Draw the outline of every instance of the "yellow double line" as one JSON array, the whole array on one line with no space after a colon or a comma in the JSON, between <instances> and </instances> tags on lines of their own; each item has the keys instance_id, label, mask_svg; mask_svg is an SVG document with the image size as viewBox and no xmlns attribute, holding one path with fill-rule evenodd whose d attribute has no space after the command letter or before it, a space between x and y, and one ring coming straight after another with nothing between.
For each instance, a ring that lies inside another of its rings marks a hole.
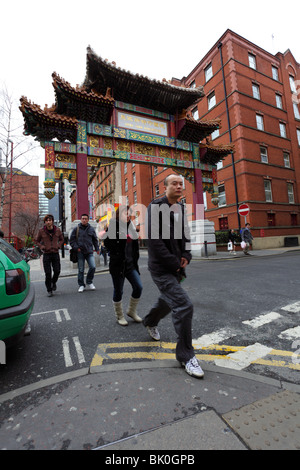
<instances>
[{"instance_id":1,"label":"yellow double line","mask_svg":"<svg viewBox=\"0 0 300 470\"><path fill-rule=\"evenodd\" d=\"M104 362L109 363L112 361L137 360L172 360L176 359L175 355L176 343L158 342L129 342L127 343L109 343L99 344L90 366L91 368L101 366ZM211 345L197 350L197 358L201 361L212 362L216 360L226 360L231 359L227 354L245 350L244 346ZM284 358L288 360L273 360L260 358L251 363L267 366L287 368L295 370L300 370L300 361L295 358L295 353L288 351L277 350L274 349L267 355ZM204 354L210 351L219 351L224 354ZM134 347L135 351L129 351L127 350Z\"/></svg>"}]
</instances>

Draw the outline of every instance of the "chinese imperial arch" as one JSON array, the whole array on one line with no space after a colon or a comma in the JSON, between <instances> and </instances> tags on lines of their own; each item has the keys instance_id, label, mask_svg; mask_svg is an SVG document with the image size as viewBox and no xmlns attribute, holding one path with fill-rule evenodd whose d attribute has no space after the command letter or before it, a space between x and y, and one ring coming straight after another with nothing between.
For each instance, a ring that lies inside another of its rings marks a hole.
<instances>
[{"instance_id":1,"label":"chinese imperial arch","mask_svg":"<svg viewBox=\"0 0 300 470\"><path fill-rule=\"evenodd\" d=\"M73 87L56 73L52 74L55 97L55 104L43 109L22 96L20 109L24 118L24 133L35 137L45 150L45 195L49 198L55 196L55 184L65 178L76 184L77 218L83 213L89 213L88 190L89 175L97 167L116 161L151 164L172 168L193 183L193 204L203 204L203 190L212 193L214 198L218 197L216 164L232 151L231 145L213 146L206 140L210 134L220 128L220 120L206 121L193 119L190 112L204 96L203 87L189 88L173 85L165 80L160 81L126 71L96 55L92 49L87 48L87 58L86 75L82 85ZM140 154L140 148L147 149L147 153Z\"/></svg>"}]
</instances>

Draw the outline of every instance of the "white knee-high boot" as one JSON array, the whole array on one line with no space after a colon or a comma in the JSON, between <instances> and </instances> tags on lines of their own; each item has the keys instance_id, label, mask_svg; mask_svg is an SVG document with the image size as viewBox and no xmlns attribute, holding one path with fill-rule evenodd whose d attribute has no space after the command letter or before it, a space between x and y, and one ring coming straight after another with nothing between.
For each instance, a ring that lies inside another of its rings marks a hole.
<instances>
[{"instance_id":1,"label":"white knee-high boot","mask_svg":"<svg viewBox=\"0 0 300 470\"><path fill-rule=\"evenodd\" d=\"M127 315L132 318L135 322L141 323L142 322L142 318L139 317L136 312L137 306L139 302L140 299L134 299L132 296L130 299L130 303L128 309Z\"/></svg>"},{"instance_id":2,"label":"white knee-high boot","mask_svg":"<svg viewBox=\"0 0 300 470\"><path fill-rule=\"evenodd\" d=\"M118 323L123 326L127 326L128 324L124 316L123 311L122 301L118 302L113 302L116 318Z\"/></svg>"}]
</instances>

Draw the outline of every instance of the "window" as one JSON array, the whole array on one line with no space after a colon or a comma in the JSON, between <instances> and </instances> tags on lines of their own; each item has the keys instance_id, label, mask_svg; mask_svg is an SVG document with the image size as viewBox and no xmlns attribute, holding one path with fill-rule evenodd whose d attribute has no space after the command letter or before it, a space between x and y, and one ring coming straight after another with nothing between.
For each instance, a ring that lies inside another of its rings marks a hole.
<instances>
[{"instance_id":1,"label":"window","mask_svg":"<svg viewBox=\"0 0 300 470\"><path fill-rule=\"evenodd\" d=\"M124 174L127 174L127 162L125 162L124 165Z\"/></svg>"},{"instance_id":2,"label":"window","mask_svg":"<svg viewBox=\"0 0 300 470\"><path fill-rule=\"evenodd\" d=\"M190 88L196 88L196 84L194 79L190 84Z\"/></svg>"},{"instance_id":3,"label":"window","mask_svg":"<svg viewBox=\"0 0 300 470\"><path fill-rule=\"evenodd\" d=\"M287 168L290 168L290 155L286 152L284 152L283 155L284 162L284 166Z\"/></svg>"},{"instance_id":4,"label":"window","mask_svg":"<svg viewBox=\"0 0 300 470\"><path fill-rule=\"evenodd\" d=\"M298 144L300 147L300 130L298 129L297 128L297 134Z\"/></svg>"},{"instance_id":5,"label":"window","mask_svg":"<svg viewBox=\"0 0 300 470\"><path fill-rule=\"evenodd\" d=\"M294 196L294 187L292 183L287 183L288 199L290 204L294 204L295 203Z\"/></svg>"},{"instance_id":6,"label":"window","mask_svg":"<svg viewBox=\"0 0 300 470\"><path fill-rule=\"evenodd\" d=\"M198 109L197 107L192 110L192 115L195 120L198 120L199 118L199 114Z\"/></svg>"},{"instance_id":7,"label":"window","mask_svg":"<svg viewBox=\"0 0 300 470\"><path fill-rule=\"evenodd\" d=\"M214 140L219 137L219 129L216 129L211 135L211 140ZM300 134L300 131L299 132Z\"/></svg>"},{"instance_id":8,"label":"window","mask_svg":"<svg viewBox=\"0 0 300 470\"><path fill-rule=\"evenodd\" d=\"M287 137L286 132L286 124L282 123L279 123L280 131L280 133L281 137L285 138Z\"/></svg>"},{"instance_id":9,"label":"window","mask_svg":"<svg viewBox=\"0 0 300 470\"><path fill-rule=\"evenodd\" d=\"M261 146L260 148L261 162L266 163L268 163L268 157L267 148Z\"/></svg>"},{"instance_id":10,"label":"window","mask_svg":"<svg viewBox=\"0 0 300 470\"><path fill-rule=\"evenodd\" d=\"M156 166L154 166L154 176L158 175L158 167Z\"/></svg>"},{"instance_id":11,"label":"window","mask_svg":"<svg viewBox=\"0 0 300 470\"><path fill-rule=\"evenodd\" d=\"M290 75L289 77L290 85L290 86L292 93L297 93L296 88L294 77Z\"/></svg>"},{"instance_id":12,"label":"window","mask_svg":"<svg viewBox=\"0 0 300 470\"><path fill-rule=\"evenodd\" d=\"M214 91L213 93L211 93L208 97L208 110L212 109L216 104L216 99Z\"/></svg>"},{"instance_id":13,"label":"window","mask_svg":"<svg viewBox=\"0 0 300 470\"><path fill-rule=\"evenodd\" d=\"M226 198L225 189L225 185L220 185L218 188L219 196L218 207L226 206Z\"/></svg>"},{"instance_id":14,"label":"window","mask_svg":"<svg viewBox=\"0 0 300 470\"><path fill-rule=\"evenodd\" d=\"M269 180L264 180L264 184L265 194L266 202L271 202L273 201L272 196L272 192L271 181Z\"/></svg>"},{"instance_id":15,"label":"window","mask_svg":"<svg viewBox=\"0 0 300 470\"><path fill-rule=\"evenodd\" d=\"M136 186L136 174L134 171L132 177L133 175L133 186Z\"/></svg>"},{"instance_id":16,"label":"window","mask_svg":"<svg viewBox=\"0 0 300 470\"><path fill-rule=\"evenodd\" d=\"M264 131L264 125L263 116L258 114L256 116L257 129Z\"/></svg>"},{"instance_id":17,"label":"window","mask_svg":"<svg viewBox=\"0 0 300 470\"><path fill-rule=\"evenodd\" d=\"M275 214L273 213L269 213L267 214L268 220L268 226L276 226Z\"/></svg>"},{"instance_id":18,"label":"window","mask_svg":"<svg viewBox=\"0 0 300 470\"><path fill-rule=\"evenodd\" d=\"M299 109L297 103L293 102L293 107L295 119L300 119Z\"/></svg>"},{"instance_id":19,"label":"window","mask_svg":"<svg viewBox=\"0 0 300 470\"><path fill-rule=\"evenodd\" d=\"M228 218L226 217L224 217L219 219L219 229L222 230L227 230L229 229L228 222Z\"/></svg>"},{"instance_id":20,"label":"window","mask_svg":"<svg viewBox=\"0 0 300 470\"><path fill-rule=\"evenodd\" d=\"M277 81L279 80L278 69L277 67L273 66L272 67L272 75L273 79Z\"/></svg>"},{"instance_id":21,"label":"window","mask_svg":"<svg viewBox=\"0 0 300 470\"><path fill-rule=\"evenodd\" d=\"M208 65L205 69L205 81L207 82L211 79L213 75L212 64Z\"/></svg>"},{"instance_id":22,"label":"window","mask_svg":"<svg viewBox=\"0 0 300 470\"><path fill-rule=\"evenodd\" d=\"M157 185L159 184L155 185L155 196L158 197L159 195L159 185Z\"/></svg>"},{"instance_id":23,"label":"window","mask_svg":"<svg viewBox=\"0 0 300 470\"><path fill-rule=\"evenodd\" d=\"M137 204L137 194L136 190L133 194L134 198L134 204Z\"/></svg>"},{"instance_id":24,"label":"window","mask_svg":"<svg viewBox=\"0 0 300 470\"><path fill-rule=\"evenodd\" d=\"M254 69L255 71L256 69L256 57L252 54L249 53L248 58L249 56L249 64L250 68Z\"/></svg>"},{"instance_id":25,"label":"window","mask_svg":"<svg viewBox=\"0 0 300 470\"><path fill-rule=\"evenodd\" d=\"M260 89L258 85L254 84L252 84L253 97L256 99L260 100Z\"/></svg>"},{"instance_id":26,"label":"window","mask_svg":"<svg viewBox=\"0 0 300 470\"><path fill-rule=\"evenodd\" d=\"M125 179L125 192L129 191L128 190L128 181L129 180Z\"/></svg>"},{"instance_id":27,"label":"window","mask_svg":"<svg viewBox=\"0 0 300 470\"><path fill-rule=\"evenodd\" d=\"M278 94L276 94L276 104L277 108L282 109L283 109L282 100L282 96Z\"/></svg>"}]
</instances>

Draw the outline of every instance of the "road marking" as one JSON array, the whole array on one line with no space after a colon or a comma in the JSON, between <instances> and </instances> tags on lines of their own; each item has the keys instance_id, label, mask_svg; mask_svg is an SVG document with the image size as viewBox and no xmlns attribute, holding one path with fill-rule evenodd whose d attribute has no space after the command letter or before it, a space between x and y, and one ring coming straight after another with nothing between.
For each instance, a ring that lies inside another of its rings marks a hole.
<instances>
[{"instance_id":1,"label":"road marking","mask_svg":"<svg viewBox=\"0 0 300 470\"><path fill-rule=\"evenodd\" d=\"M297 302L296 302L292 304L286 306L281 309L292 313L296 313L300 312L300 301L299 301Z\"/></svg>"},{"instance_id":2,"label":"road marking","mask_svg":"<svg viewBox=\"0 0 300 470\"><path fill-rule=\"evenodd\" d=\"M251 320L243 321L242 323L256 329L264 325L276 320L282 316L278 313L274 312L270 312L270 313L258 316Z\"/></svg>"},{"instance_id":3,"label":"road marking","mask_svg":"<svg viewBox=\"0 0 300 470\"><path fill-rule=\"evenodd\" d=\"M195 340L193 340L193 344L195 348L196 349L200 349L204 347L206 347L213 344L217 344L228 339L233 337L237 335L230 330L228 329L222 329L212 333L204 335Z\"/></svg>"},{"instance_id":4,"label":"road marking","mask_svg":"<svg viewBox=\"0 0 300 470\"><path fill-rule=\"evenodd\" d=\"M62 341L64 359L66 367L70 367L74 365L72 359L70 351L70 344L68 338L64 338ZM78 337L73 337L73 342L76 350L78 361L81 364L86 362L85 359L81 345Z\"/></svg>"},{"instance_id":5,"label":"road marking","mask_svg":"<svg viewBox=\"0 0 300 470\"><path fill-rule=\"evenodd\" d=\"M31 318L33 316L46 315L44 314L54 313L56 318L57 322L62 322L61 311L66 321L70 321L71 319L68 309L64 308L62 308L60 309L52 310L48 311L35 313L31 314Z\"/></svg>"},{"instance_id":6,"label":"road marking","mask_svg":"<svg viewBox=\"0 0 300 470\"><path fill-rule=\"evenodd\" d=\"M292 364L293 352L277 350L272 349L259 344L255 344L247 347L239 346L217 345L218 344L200 348L202 349L195 354L199 361L204 362L212 362L221 367L233 368L240 370L245 368L252 364L260 364L274 367L289 368L295 370L300 370L300 364ZM176 360L175 350L176 348L176 343L150 342L140 343L134 343L115 343L99 344L95 354L90 365L90 372L97 371L97 367L101 366L105 363L117 363L121 361L150 360ZM267 359L262 359L266 356L277 356L277 360ZM278 356L288 359L289 360L279 360ZM221 352L222 354L213 354L211 351ZM134 348L134 351L128 351Z\"/></svg>"},{"instance_id":7,"label":"road marking","mask_svg":"<svg viewBox=\"0 0 300 470\"><path fill-rule=\"evenodd\" d=\"M283 331L278 337L282 339L286 339L291 340L300 339L300 326L293 328Z\"/></svg>"},{"instance_id":8,"label":"road marking","mask_svg":"<svg viewBox=\"0 0 300 470\"><path fill-rule=\"evenodd\" d=\"M226 361L220 360L218 359L214 361L216 365L237 370L241 370L247 367L252 363L271 353L272 348L267 347L257 343L256 344L245 347L243 351L239 351L228 355Z\"/></svg>"}]
</instances>

